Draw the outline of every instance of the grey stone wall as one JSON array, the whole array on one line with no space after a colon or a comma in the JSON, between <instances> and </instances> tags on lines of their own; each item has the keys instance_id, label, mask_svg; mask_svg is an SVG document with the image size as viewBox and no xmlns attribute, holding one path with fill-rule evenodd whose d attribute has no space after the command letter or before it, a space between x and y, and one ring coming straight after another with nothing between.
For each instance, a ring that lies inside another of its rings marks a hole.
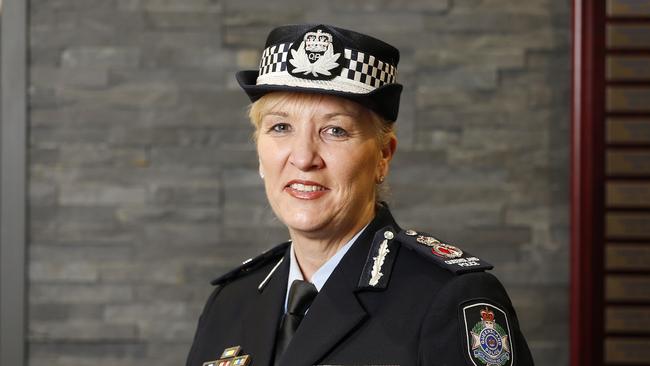
<instances>
[{"instance_id":1,"label":"grey stone wall","mask_svg":"<svg viewBox=\"0 0 650 366\"><path fill-rule=\"evenodd\" d=\"M288 22L326 22L372 34L398 46L402 52L399 80L406 86L398 126L399 146L390 177L392 209L403 226L428 231L494 263L517 308L523 327L539 365L568 365L568 253L569 33L570 10L568 0L293 1L229 0L31 0L30 15L29 365L69 366L86 365L182 365L203 303L210 290L209 279L288 236L269 210L256 169L257 161L244 111L247 101L232 76L236 70L254 68L269 28Z\"/></svg>"}]
</instances>

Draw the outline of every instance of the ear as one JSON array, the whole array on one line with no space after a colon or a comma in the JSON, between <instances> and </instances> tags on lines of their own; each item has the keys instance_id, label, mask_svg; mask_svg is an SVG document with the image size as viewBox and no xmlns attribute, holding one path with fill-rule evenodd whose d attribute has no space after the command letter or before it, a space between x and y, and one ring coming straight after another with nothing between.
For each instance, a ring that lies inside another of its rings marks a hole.
<instances>
[{"instance_id":1,"label":"ear","mask_svg":"<svg viewBox=\"0 0 650 366\"><path fill-rule=\"evenodd\" d=\"M258 170L259 168L259 174L262 179L264 179L264 172L262 166L261 161L259 161Z\"/></svg>"},{"instance_id":2,"label":"ear","mask_svg":"<svg viewBox=\"0 0 650 366\"><path fill-rule=\"evenodd\" d=\"M380 170L379 172L381 177L384 177L388 175L389 165L390 162L395 153L397 146L397 139L393 134L390 138L382 148L381 151Z\"/></svg>"}]
</instances>

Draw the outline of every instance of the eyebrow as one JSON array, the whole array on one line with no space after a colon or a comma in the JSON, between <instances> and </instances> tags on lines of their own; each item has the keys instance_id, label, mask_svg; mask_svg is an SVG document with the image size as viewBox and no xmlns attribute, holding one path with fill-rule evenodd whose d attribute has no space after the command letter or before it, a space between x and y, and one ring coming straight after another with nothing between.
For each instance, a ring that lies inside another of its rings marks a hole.
<instances>
[{"instance_id":1,"label":"eyebrow","mask_svg":"<svg viewBox=\"0 0 650 366\"><path fill-rule=\"evenodd\" d=\"M345 116L353 118L358 118L358 114L342 111L340 112L336 111L338 112L333 112L323 115L323 119L324 119L328 120L338 116ZM263 117L268 116L272 116L289 117L289 113L280 111L271 111L264 114Z\"/></svg>"},{"instance_id":2,"label":"eyebrow","mask_svg":"<svg viewBox=\"0 0 650 366\"><path fill-rule=\"evenodd\" d=\"M264 116L273 115L275 116L288 117L289 114L285 112L274 111L270 111L270 112L265 113Z\"/></svg>"},{"instance_id":3,"label":"eyebrow","mask_svg":"<svg viewBox=\"0 0 650 366\"><path fill-rule=\"evenodd\" d=\"M331 119L338 116L345 116L355 118L359 117L358 116L357 114L346 112L335 112L331 113L328 113L323 116L326 119Z\"/></svg>"}]
</instances>

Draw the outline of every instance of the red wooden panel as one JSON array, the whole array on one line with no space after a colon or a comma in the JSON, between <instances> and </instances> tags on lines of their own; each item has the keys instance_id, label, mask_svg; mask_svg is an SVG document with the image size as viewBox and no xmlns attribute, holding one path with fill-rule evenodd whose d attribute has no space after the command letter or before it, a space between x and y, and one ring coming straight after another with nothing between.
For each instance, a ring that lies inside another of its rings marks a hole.
<instances>
[{"instance_id":1,"label":"red wooden panel","mask_svg":"<svg viewBox=\"0 0 650 366\"><path fill-rule=\"evenodd\" d=\"M573 34L572 57L573 64L571 190L571 297L570 364L576 366L597 366L603 364L603 347L604 323L603 304L604 194L604 131L605 79L605 1L573 0Z\"/></svg>"}]
</instances>

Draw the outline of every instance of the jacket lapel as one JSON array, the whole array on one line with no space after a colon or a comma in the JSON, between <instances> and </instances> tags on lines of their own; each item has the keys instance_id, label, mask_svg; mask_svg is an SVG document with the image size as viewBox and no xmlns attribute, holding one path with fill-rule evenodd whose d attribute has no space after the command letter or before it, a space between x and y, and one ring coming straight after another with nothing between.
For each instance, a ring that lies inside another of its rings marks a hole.
<instances>
[{"instance_id":1,"label":"jacket lapel","mask_svg":"<svg viewBox=\"0 0 650 366\"><path fill-rule=\"evenodd\" d=\"M369 252L375 232L386 225L397 227L388 210L382 207L378 211L377 216L360 236L341 261L317 296L293 337L281 361L281 366L300 366L317 364L338 343L362 324L368 315L358 298L357 289L358 282Z\"/></svg>"},{"instance_id":2,"label":"jacket lapel","mask_svg":"<svg viewBox=\"0 0 650 366\"><path fill-rule=\"evenodd\" d=\"M283 312L284 299L286 294L286 285L288 277L289 265L288 249L281 263L268 277L261 291L255 293L251 298L244 320L244 334L245 346L244 353L251 355L252 365L271 365L275 344L276 334L280 318Z\"/></svg>"}]
</instances>

